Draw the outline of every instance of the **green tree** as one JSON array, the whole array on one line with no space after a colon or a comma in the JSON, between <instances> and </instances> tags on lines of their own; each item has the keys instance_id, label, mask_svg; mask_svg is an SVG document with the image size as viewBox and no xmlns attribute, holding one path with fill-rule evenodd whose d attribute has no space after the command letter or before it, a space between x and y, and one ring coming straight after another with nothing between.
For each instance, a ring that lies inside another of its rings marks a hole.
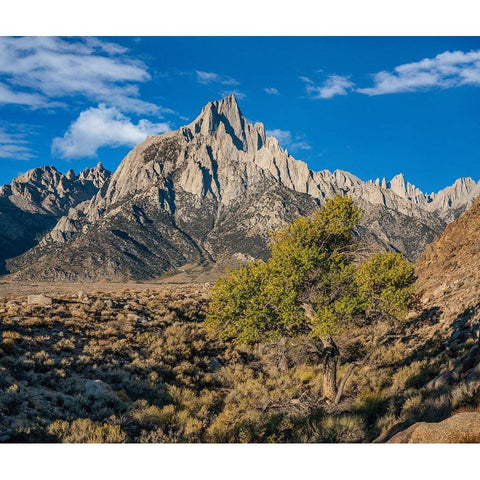
<instances>
[{"instance_id":1,"label":"green tree","mask_svg":"<svg viewBox=\"0 0 480 480\"><path fill-rule=\"evenodd\" d=\"M312 339L321 341L324 363L323 394L332 401L339 402L348 374L337 387L336 375L339 352L333 339L352 321L366 321L380 317L399 318L409 309L413 298L413 268L403 256L393 253L376 254L363 264L356 262L355 252L357 245L354 229L361 217L361 211L348 196L336 196L326 202L325 206L310 217L300 217L285 227L271 234L271 258L266 262L257 261L233 271L228 271L226 276L215 283L206 318L206 328L224 339L242 343L258 342L308 334Z\"/></svg>"}]
</instances>

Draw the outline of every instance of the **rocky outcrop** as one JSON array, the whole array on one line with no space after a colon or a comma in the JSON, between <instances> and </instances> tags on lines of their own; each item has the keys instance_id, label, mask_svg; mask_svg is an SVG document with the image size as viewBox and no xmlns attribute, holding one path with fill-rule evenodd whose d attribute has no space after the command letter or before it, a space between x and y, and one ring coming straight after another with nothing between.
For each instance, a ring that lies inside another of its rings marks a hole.
<instances>
[{"instance_id":1,"label":"rocky outcrop","mask_svg":"<svg viewBox=\"0 0 480 480\"><path fill-rule=\"evenodd\" d=\"M277 139L266 136L264 124L248 122L242 114L233 94L220 101L209 102L193 122L177 130L158 136L151 136L128 153L118 168L91 199L70 209L36 247L22 256L8 261L9 268L20 278L73 279L80 277L85 279L123 277L150 278L187 263L233 265L246 259L265 258L268 254L268 233L299 215L308 214L335 194L349 194L364 209L364 218L357 232L372 249L390 249L403 252L413 261L446 225L445 220L428 206L433 202L399 176L388 182L364 182L346 171L311 171L304 162L295 159L279 145Z\"/></svg>"},{"instance_id":2,"label":"rocky outcrop","mask_svg":"<svg viewBox=\"0 0 480 480\"><path fill-rule=\"evenodd\" d=\"M480 443L480 412L465 412L459 413L447 419L437 423L433 423L419 422L412 425L408 428L394 435L387 443Z\"/></svg>"},{"instance_id":3,"label":"rocky outcrop","mask_svg":"<svg viewBox=\"0 0 480 480\"><path fill-rule=\"evenodd\" d=\"M81 172L77 177L72 169L64 175L53 166L46 166L33 169L17 177L9 184L3 186L0 192L0 197L7 198L12 204L25 211L34 213L49 214L57 217L67 214L70 208L92 198L109 178L110 174L99 162L95 168L89 168Z\"/></svg>"},{"instance_id":4,"label":"rocky outcrop","mask_svg":"<svg viewBox=\"0 0 480 480\"><path fill-rule=\"evenodd\" d=\"M480 301L480 199L478 199L469 210L464 213L455 221L449 224L441 235L430 245L426 249L417 262L416 269L419 287L422 293L424 304L433 307L441 308L446 311L451 311L451 315L459 314L468 307L475 308Z\"/></svg>"},{"instance_id":5,"label":"rocky outcrop","mask_svg":"<svg viewBox=\"0 0 480 480\"><path fill-rule=\"evenodd\" d=\"M52 229L61 217L68 214L71 208L76 206L85 201L90 200L109 179L110 173L99 163L96 167L84 170L78 176L71 170L64 175L54 167L48 166L33 169L17 177L9 184L3 186L0 191L0 273L4 273L5 269L4 263L6 259L18 255L35 246L46 232Z\"/></svg>"}]
</instances>

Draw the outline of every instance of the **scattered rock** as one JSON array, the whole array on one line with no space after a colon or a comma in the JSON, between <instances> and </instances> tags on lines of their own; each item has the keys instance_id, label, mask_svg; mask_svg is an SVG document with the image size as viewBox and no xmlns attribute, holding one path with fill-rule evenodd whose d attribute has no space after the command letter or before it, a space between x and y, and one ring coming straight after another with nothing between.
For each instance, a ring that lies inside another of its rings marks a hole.
<instances>
[{"instance_id":1,"label":"scattered rock","mask_svg":"<svg viewBox=\"0 0 480 480\"><path fill-rule=\"evenodd\" d=\"M87 380L85 383L85 388L84 390L86 395L101 396L113 391L112 387L106 383L101 380L97 379L95 380Z\"/></svg>"},{"instance_id":2,"label":"scattered rock","mask_svg":"<svg viewBox=\"0 0 480 480\"><path fill-rule=\"evenodd\" d=\"M130 321L133 321L139 323L143 323L147 322L146 318L142 316L133 313L129 313L128 312L127 317Z\"/></svg>"},{"instance_id":3,"label":"scattered rock","mask_svg":"<svg viewBox=\"0 0 480 480\"><path fill-rule=\"evenodd\" d=\"M472 368L466 379L466 383L469 390L477 392L476 391L480 390L480 362L473 368Z\"/></svg>"},{"instance_id":4,"label":"scattered rock","mask_svg":"<svg viewBox=\"0 0 480 480\"><path fill-rule=\"evenodd\" d=\"M209 362L209 367L214 371L218 371L222 366L219 360L215 357L210 357Z\"/></svg>"},{"instance_id":5,"label":"scattered rock","mask_svg":"<svg viewBox=\"0 0 480 480\"><path fill-rule=\"evenodd\" d=\"M450 338L450 342L461 341L465 336L465 332L462 330L458 330L454 331Z\"/></svg>"},{"instance_id":6,"label":"scattered rock","mask_svg":"<svg viewBox=\"0 0 480 480\"><path fill-rule=\"evenodd\" d=\"M447 283L443 283L433 291L433 296L436 297L443 295L450 289L449 285L445 284Z\"/></svg>"},{"instance_id":7,"label":"scattered rock","mask_svg":"<svg viewBox=\"0 0 480 480\"><path fill-rule=\"evenodd\" d=\"M28 306L29 305L46 306L51 306L53 302L52 298L48 297L43 294L39 294L37 295L29 295L27 299Z\"/></svg>"},{"instance_id":8,"label":"scattered rock","mask_svg":"<svg viewBox=\"0 0 480 480\"><path fill-rule=\"evenodd\" d=\"M106 308L111 309L115 308L116 306L115 302L112 301L114 300L108 299L104 301L104 304Z\"/></svg>"},{"instance_id":9,"label":"scattered rock","mask_svg":"<svg viewBox=\"0 0 480 480\"><path fill-rule=\"evenodd\" d=\"M80 290L78 294L78 299L84 302L87 302L89 299L88 295L82 290Z\"/></svg>"},{"instance_id":10,"label":"scattered rock","mask_svg":"<svg viewBox=\"0 0 480 480\"><path fill-rule=\"evenodd\" d=\"M443 386L452 384L459 380L459 375L455 371L447 370L436 377L425 385L425 388L429 390L435 390Z\"/></svg>"}]
</instances>

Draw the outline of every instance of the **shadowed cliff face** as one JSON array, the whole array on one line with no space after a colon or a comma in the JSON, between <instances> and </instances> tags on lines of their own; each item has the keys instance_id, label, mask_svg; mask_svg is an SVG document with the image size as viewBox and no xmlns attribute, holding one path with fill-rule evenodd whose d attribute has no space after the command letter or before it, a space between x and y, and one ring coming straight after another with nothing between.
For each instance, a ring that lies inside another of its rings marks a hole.
<instances>
[{"instance_id":1,"label":"shadowed cliff face","mask_svg":"<svg viewBox=\"0 0 480 480\"><path fill-rule=\"evenodd\" d=\"M462 184L449 193L426 195L400 177L387 181L364 182L347 172L311 171L304 162L296 160L280 147L276 139L266 136L263 123L250 124L243 116L234 95L220 101L208 103L192 123L175 131L148 138L129 152L118 168L91 199L70 207L37 246L22 256L8 261L8 266L20 278L71 279L89 279L127 277L140 279L155 277L171 269L190 263L233 265L255 258L266 258L268 254L268 233L300 215L308 214L335 194L349 194L364 210L365 214L359 232L372 249L385 248L402 251L413 261L446 225L445 218L452 214L445 202L461 210L471 199L478 185L474 182Z\"/></svg>"},{"instance_id":2,"label":"shadowed cliff face","mask_svg":"<svg viewBox=\"0 0 480 480\"><path fill-rule=\"evenodd\" d=\"M480 198L473 205L473 206L453 222L449 224L439 237L430 245L426 249L417 262L416 269L419 278L418 283L423 295L423 300L426 305L446 308L454 314L460 312L468 307L477 305L480 301Z\"/></svg>"},{"instance_id":3,"label":"shadowed cliff face","mask_svg":"<svg viewBox=\"0 0 480 480\"><path fill-rule=\"evenodd\" d=\"M47 166L33 169L15 178L10 184L4 185L0 191L0 273L6 273L5 260L18 255L37 245L41 238L51 230L62 216L67 215L70 209L93 197L109 178L110 174L100 163L94 168L85 169L78 176L71 170L65 176L53 167Z\"/></svg>"}]
</instances>

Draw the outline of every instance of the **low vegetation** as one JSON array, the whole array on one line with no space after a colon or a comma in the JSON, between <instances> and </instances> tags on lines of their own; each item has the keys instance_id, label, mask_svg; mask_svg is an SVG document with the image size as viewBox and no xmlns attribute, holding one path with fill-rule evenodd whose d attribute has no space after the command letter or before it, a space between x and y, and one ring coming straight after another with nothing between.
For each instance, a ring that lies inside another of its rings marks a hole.
<instances>
[{"instance_id":1,"label":"low vegetation","mask_svg":"<svg viewBox=\"0 0 480 480\"><path fill-rule=\"evenodd\" d=\"M432 421L464 408L476 408L477 400L460 388L431 391L423 386L439 372L435 359L442 351L442 341L421 345L412 354L411 343L419 344L418 327L408 322L387 327L379 320L366 328L354 326L337 339L340 351L339 374L343 376L350 363L366 352L375 352L366 363L355 368L346 387L344 399L336 406L325 402L320 379L323 371L321 356L307 336L287 341L282 345L268 341L252 345L240 345L212 338L204 328L204 313L209 291L196 287L161 287L157 290L94 294L87 299L65 294L49 308L29 305L20 298L1 303L0 382L0 440L14 442L369 442L396 424L411 418Z\"/></svg>"},{"instance_id":2,"label":"low vegetation","mask_svg":"<svg viewBox=\"0 0 480 480\"><path fill-rule=\"evenodd\" d=\"M348 202L332 205L352 217L322 239L326 241L343 234L347 241L339 251L332 247L326 256L302 248L296 233L307 231L307 237L318 239L328 210L314 220L302 219L274 236L272 263L255 262L229 274L212 289L202 286L162 286L141 290L56 295L52 305L29 304L25 297L15 296L0 301L0 442L10 442L370 442L398 426L416 421L437 421L459 411L477 411L479 400L464 384L429 386L458 352L445 349L446 334L429 314L402 315L412 302L411 267L399 256L392 254L377 255L362 264L353 259L348 231L358 214ZM326 357L334 360L334 389L341 389L343 396L331 395L332 383L325 382ZM327 289L318 289L320 275ZM288 252L281 261L277 251ZM337 291L346 286L349 296ZM335 355L329 357L333 342Z\"/></svg>"}]
</instances>

